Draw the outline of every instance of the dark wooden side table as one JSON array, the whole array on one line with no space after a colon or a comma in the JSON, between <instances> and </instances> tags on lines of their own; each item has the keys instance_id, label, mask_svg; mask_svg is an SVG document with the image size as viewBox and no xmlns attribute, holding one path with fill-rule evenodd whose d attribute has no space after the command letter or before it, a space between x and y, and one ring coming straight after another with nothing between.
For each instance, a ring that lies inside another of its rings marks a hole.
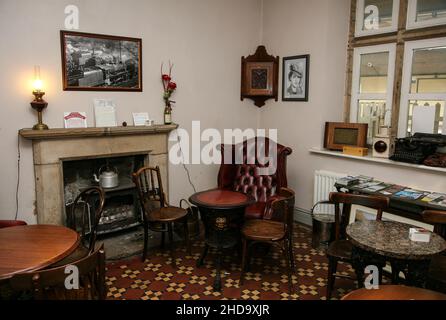
<instances>
[{"instance_id":1,"label":"dark wooden side table","mask_svg":"<svg viewBox=\"0 0 446 320\"><path fill-rule=\"evenodd\" d=\"M433 256L446 250L446 241L438 235L434 233L430 233L430 242L414 242L409 239L409 230L412 226L403 223L391 221L358 221L348 226L346 232L353 245L352 258L352 264L356 273L359 285L363 287L364 268L368 265L379 263L383 265L386 261L391 263L392 269L392 283L396 285L399 281L399 274L401 270L404 273L406 278L406 283L411 286L424 287L429 267L430 262Z\"/></svg>"},{"instance_id":2,"label":"dark wooden side table","mask_svg":"<svg viewBox=\"0 0 446 320\"><path fill-rule=\"evenodd\" d=\"M221 276L220 272L221 266L221 250L232 248L240 243L240 231L244 221L245 208L254 203L255 199L251 196L240 192L220 189L214 189L194 194L189 199L190 202L198 207L201 215L201 218L205 227L205 247L197 263L198 267L203 265L204 260L207 254L209 247L216 248L218 251L216 262L216 277L214 281L214 291L221 291Z\"/></svg>"}]
</instances>

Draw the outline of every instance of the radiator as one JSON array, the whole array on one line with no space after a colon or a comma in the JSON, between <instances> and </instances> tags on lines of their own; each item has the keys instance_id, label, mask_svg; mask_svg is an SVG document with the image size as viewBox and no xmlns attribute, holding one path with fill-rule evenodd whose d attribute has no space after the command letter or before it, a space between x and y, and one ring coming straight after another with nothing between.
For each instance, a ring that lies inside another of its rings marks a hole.
<instances>
[{"instance_id":1,"label":"radiator","mask_svg":"<svg viewBox=\"0 0 446 320\"><path fill-rule=\"evenodd\" d=\"M328 200L330 192L334 192L337 190L334 186L337 179L347 176L347 174L333 172L322 170L316 170L314 178L314 186L313 205L319 201ZM314 213L327 213L334 214L334 210L333 205L318 205L315 209Z\"/></svg>"}]
</instances>

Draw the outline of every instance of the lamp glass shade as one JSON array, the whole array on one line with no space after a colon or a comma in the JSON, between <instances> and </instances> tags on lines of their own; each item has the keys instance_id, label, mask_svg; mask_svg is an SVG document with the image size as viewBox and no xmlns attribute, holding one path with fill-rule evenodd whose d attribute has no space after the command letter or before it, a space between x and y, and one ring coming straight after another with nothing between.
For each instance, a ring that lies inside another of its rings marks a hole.
<instances>
[{"instance_id":1,"label":"lamp glass shade","mask_svg":"<svg viewBox=\"0 0 446 320\"><path fill-rule=\"evenodd\" d=\"M40 92L43 88L43 83L41 79L35 79L33 83L33 89L34 91L38 91Z\"/></svg>"}]
</instances>

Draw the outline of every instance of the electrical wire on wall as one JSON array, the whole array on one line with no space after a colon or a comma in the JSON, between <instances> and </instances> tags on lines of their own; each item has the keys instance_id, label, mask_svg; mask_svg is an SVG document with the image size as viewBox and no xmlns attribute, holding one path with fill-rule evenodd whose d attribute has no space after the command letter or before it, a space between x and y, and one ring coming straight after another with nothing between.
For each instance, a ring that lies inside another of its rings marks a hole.
<instances>
[{"instance_id":1,"label":"electrical wire on wall","mask_svg":"<svg viewBox=\"0 0 446 320\"><path fill-rule=\"evenodd\" d=\"M194 191L195 194L196 192L196 188L192 181L191 177L190 172L185 163L184 154L182 148L180 139L180 135L178 133L178 129L176 129L177 135L177 139L179 143L179 147L180 149L182 161L182 165L187 175L187 176L189 183L192 187Z\"/></svg>"},{"instance_id":2,"label":"electrical wire on wall","mask_svg":"<svg viewBox=\"0 0 446 320\"><path fill-rule=\"evenodd\" d=\"M19 219L18 218L19 204L19 197L20 177L20 164L21 160L20 143L20 137L21 136L17 135L17 177L16 192L15 197L16 201L16 205L15 220Z\"/></svg>"}]
</instances>

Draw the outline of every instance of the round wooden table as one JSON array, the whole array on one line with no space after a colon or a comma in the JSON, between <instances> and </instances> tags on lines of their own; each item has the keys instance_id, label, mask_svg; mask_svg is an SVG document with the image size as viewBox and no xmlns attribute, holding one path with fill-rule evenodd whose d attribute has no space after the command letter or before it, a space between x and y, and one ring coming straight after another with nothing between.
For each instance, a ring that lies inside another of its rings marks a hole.
<instances>
[{"instance_id":1,"label":"round wooden table","mask_svg":"<svg viewBox=\"0 0 446 320\"><path fill-rule=\"evenodd\" d=\"M433 256L446 250L446 241L437 234L430 232L430 242L414 242L409 239L409 229L414 226L398 222L390 221L358 221L348 226L346 232L353 245L352 258L352 263L358 278L360 285L363 285L364 269L367 265L380 264L381 266L385 265L386 261L390 262L392 266L392 283L396 285L399 281L399 274L402 270L405 274L407 284L412 286L423 287L425 284L430 262Z\"/></svg>"},{"instance_id":2,"label":"round wooden table","mask_svg":"<svg viewBox=\"0 0 446 320\"><path fill-rule=\"evenodd\" d=\"M446 295L438 292L433 291L420 288L410 287L399 285L381 285L379 289L373 290L375 289L369 290L364 288L353 291L341 298L341 300L446 300Z\"/></svg>"},{"instance_id":3,"label":"round wooden table","mask_svg":"<svg viewBox=\"0 0 446 320\"><path fill-rule=\"evenodd\" d=\"M48 225L27 225L0 229L0 279L8 278L18 273L38 270L46 267L66 257L78 247L80 239L78 233L64 226Z\"/></svg>"},{"instance_id":4,"label":"round wooden table","mask_svg":"<svg viewBox=\"0 0 446 320\"><path fill-rule=\"evenodd\" d=\"M214 284L214 290L221 291L221 277L220 273L221 263L221 251L235 246L240 243L240 231L244 221L245 208L254 203L255 199L251 196L240 192L220 189L214 189L193 194L189 199L190 202L198 207L201 214L201 218L205 227L205 247L201 256L197 263L198 267L203 265L204 259L210 246L218 250L216 265L217 272Z\"/></svg>"}]
</instances>

